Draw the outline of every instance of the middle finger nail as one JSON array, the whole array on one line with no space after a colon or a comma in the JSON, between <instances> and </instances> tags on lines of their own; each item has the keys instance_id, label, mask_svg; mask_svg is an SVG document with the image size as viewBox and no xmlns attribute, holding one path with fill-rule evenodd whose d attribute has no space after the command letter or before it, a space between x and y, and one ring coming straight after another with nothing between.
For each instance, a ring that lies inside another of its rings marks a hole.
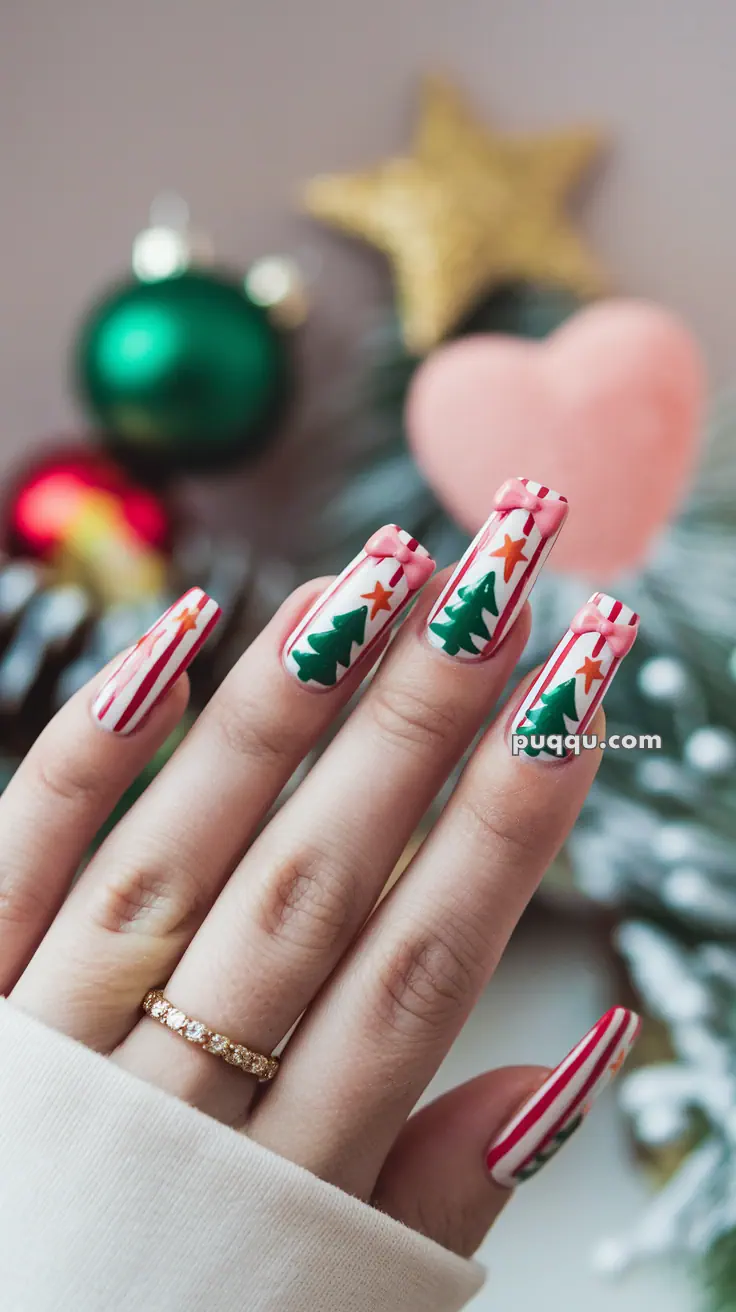
<instances>
[{"instance_id":1,"label":"middle finger nail","mask_svg":"<svg viewBox=\"0 0 736 1312\"><path fill-rule=\"evenodd\" d=\"M508 632L532 589L564 523L568 508L566 498L543 485L520 478L507 480L495 495L493 512L466 552L429 615L427 633L428 641L450 656L463 661L481 661L490 656Z\"/></svg>"}]
</instances>

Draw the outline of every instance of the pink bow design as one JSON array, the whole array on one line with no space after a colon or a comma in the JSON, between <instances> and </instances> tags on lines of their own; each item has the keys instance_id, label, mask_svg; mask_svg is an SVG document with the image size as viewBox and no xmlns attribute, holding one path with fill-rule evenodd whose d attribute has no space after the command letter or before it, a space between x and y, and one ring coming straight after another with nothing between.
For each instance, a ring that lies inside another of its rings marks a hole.
<instances>
[{"instance_id":1,"label":"pink bow design","mask_svg":"<svg viewBox=\"0 0 736 1312\"><path fill-rule=\"evenodd\" d=\"M574 617L570 625L571 631L576 634L596 632L602 636L610 648L616 658L622 658L629 652L636 638L636 625L628 624L617 624L602 615L597 606L587 603Z\"/></svg>"},{"instance_id":2,"label":"pink bow design","mask_svg":"<svg viewBox=\"0 0 736 1312\"><path fill-rule=\"evenodd\" d=\"M525 510L532 514L537 528L543 539L549 538L559 530L567 512L567 504L555 498L544 499L530 492L521 480L513 478L506 481L497 492L493 503L497 510L508 512L515 509Z\"/></svg>"},{"instance_id":3,"label":"pink bow design","mask_svg":"<svg viewBox=\"0 0 736 1312\"><path fill-rule=\"evenodd\" d=\"M430 556L418 551L402 539L396 526L388 525L378 530L365 545L365 552L370 556L381 558L394 557L401 566L409 588L413 591L420 589L434 571L434 562Z\"/></svg>"}]
</instances>

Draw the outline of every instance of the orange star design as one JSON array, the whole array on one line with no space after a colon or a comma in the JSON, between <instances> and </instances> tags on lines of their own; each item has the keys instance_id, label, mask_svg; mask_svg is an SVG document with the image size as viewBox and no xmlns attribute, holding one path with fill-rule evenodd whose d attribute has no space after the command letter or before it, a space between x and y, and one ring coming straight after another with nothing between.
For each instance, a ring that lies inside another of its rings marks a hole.
<instances>
[{"instance_id":1,"label":"orange star design","mask_svg":"<svg viewBox=\"0 0 736 1312\"><path fill-rule=\"evenodd\" d=\"M163 636L163 632L160 630L149 633L140 639L135 648L135 652L143 658L147 658L152 655L155 647Z\"/></svg>"},{"instance_id":2,"label":"orange star design","mask_svg":"<svg viewBox=\"0 0 736 1312\"><path fill-rule=\"evenodd\" d=\"M190 608L186 608L173 618L179 624L179 631L183 634L189 631L196 629L199 612Z\"/></svg>"},{"instance_id":3,"label":"orange star design","mask_svg":"<svg viewBox=\"0 0 736 1312\"><path fill-rule=\"evenodd\" d=\"M394 591L385 589L382 584L378 580L373 591L366 594L361 594L361 598L370 601L372 604L370 619L373 620L380 611L384 610L390 612L391 608L390 601Z\"/></svg>"},{"instance_id":4,"label":"orange star design","mask_svg":"<svg viewBox=\"0 0 736 1312\"><path fill-rule=\"evenodd\" d=\"M116 677L116 686L118 691L127 685L147 663L153 655L155 646L163 636L163 632L154 630L141 638L130 653L126 661Z\"/></svg>"},{"instance_id":5,"label":"orange star design","mask_svg":"<svg viewBox=\"0 0 736 1312\"><path fill-rule=\"evenodd\" d=\"M592 659L586 656L583 665L576 670L575 674L583 674L585 677L585 694L588 693L593 682L597 680L602 680L604 676L601 671L601 661Z\"/></svg>"},{"instance_id":6,"label":"orange star design","mask_svg":"<svg viewBox=\"0 0 736 1312\"><path fill-rule=\"evenodd\" d=\"M613 1062L609 1068L610 1075L614 1076L618 1073L623 1065L626 1058L626 1053L623 1049Z\"/></svg>"},{"instance_id":7,"label":"orange star design","mask_svg":"<svg viewBox=\"0 0 736 1312\"><path fill-rule=\"evenodd\" d=\"M489 554L493 557L500 557L504 559L504 582L508 582L516 565L521 562L525 562L529 559L521 553L526 541L524 538L517 540L512 540L509 535L504 534L504 546Z\"/></svg>"}]
</instances>

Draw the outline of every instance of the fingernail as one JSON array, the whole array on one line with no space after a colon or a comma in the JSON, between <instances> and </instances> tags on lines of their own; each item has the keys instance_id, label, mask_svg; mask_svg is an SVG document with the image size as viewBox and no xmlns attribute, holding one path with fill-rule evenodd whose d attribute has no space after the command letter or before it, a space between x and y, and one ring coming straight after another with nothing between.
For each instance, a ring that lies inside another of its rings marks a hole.
<instances>
[{"instance_id":1,"label":"fingernail","mask_svg":"<svg viewBox=\"0 0 736 1312\"><path fill-rule=\"evenodd\" d=\"M489 1148L486 1163L493 1180L500 1185L511 1188L531 1178L552 1158L580 1125L598 1096L622 1067L638 1036L641 1022L636 1013L624 1007L614 1007L600 1019L498 1135Z\"/></svg>"},{"instance_id":2,"label":"fingernail","mask_svg":"<svg viewBox=\"0 0 736 1312\"><path fill-rule=\"evenodd\" d=\"M198 587L187 592L154 623L131 650L122 659L104 685L91 707L93 716L104 729L121 734L128 734L140 726L191 662L220 618L221 612L217 603Z\"/></svg>"},{"instance_id":3,"label":"fingernail","mask_svg":"<svg viewBox=\"0 0 736 1312\"><path fill-rule=\"evenodd\" d=\"M639 616L621 602L597 591L572 620L569 628L549 658L525 696L513 720L510 732L513 752L545 761L556 761L578 752L579 744L619 666L636 638Z\"/></svg>"},{"instance_id":4,"label":"fingernail","mask_svg":"<svg viewBox=\"0 0 736 1312\"><path fill-rule=\"evenodd\" d=\"M467 661L483 661L496 649L520 612L550 552L567 516L568 506L565 498L547 487L523 478L507 480L495 495L491 515L464 555L428 618L427 637L431 644L457 659Z\"/></svg>"},{"instance_id":5,"label":"fingernail","mask_svg":"<svg viewBox=\"0 0 736 1312\"><path fill-rule=\"evenodd\" d=\"M283 654L284 667L309 689L324 691L337 685L358 660L368 655L434 571L434 561L416 539L394 524L378 529L364 548L319 598L287 640Z\"/></svg>"}]
</instances>

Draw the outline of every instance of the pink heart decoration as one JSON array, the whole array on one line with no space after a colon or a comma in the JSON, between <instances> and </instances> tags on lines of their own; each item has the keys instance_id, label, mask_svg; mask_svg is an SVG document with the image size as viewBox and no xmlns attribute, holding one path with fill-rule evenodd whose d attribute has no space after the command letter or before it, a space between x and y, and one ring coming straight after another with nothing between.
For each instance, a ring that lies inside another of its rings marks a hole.
<instances>
[{"instance_id":1,"label":"pink heart decoration","mask_svg":"<svg viewBox=\"0 0 736 1312\"><path fill-rule=\"evenodd\" d=\"M642 301L613 300L586 307L542 343L495 335L467 337L438 350L417 370L408 400L407 426L417 462L450 514L474 534L489 514L494 491L510 476L522 475L549 486L568 497L571 513L549 561L554 570L594 576L600 582L642 564L654 536L671 517L686 491L696 457L704 388L704 369L698 346L684 325L668 311Z\"/></svg>"}]
</instances>

